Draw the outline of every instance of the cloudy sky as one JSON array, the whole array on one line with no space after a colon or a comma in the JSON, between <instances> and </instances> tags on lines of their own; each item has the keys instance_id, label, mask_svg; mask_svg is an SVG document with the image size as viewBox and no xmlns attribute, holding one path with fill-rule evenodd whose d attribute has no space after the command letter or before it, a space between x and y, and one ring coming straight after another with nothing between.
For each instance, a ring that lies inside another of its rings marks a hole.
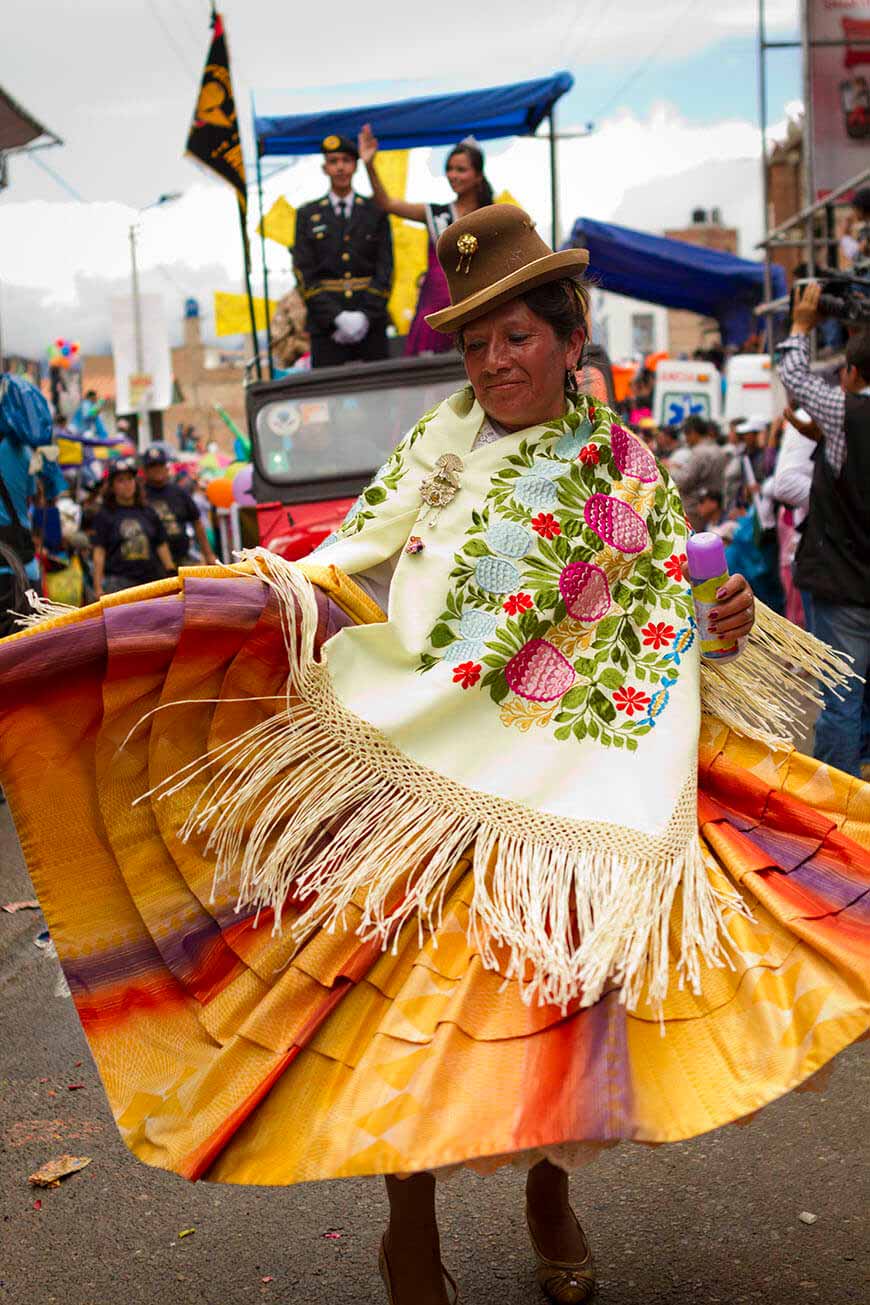
<instances>
[{"instance_id":1,"label":"cloudy sky","mask_svg":"<svg viewBox=\"0 0 870 1305\"><path fill-rule=\"evenodd\" d=\"M760 230L756 65L756 0L733 0L715 7L706 0L551 0L539 7L522 0L501 0L497 7L441 0L436 11L401 0L334 0L331 8L272 0L227 0L223 7L247 158L252 156L250 101L263 113L292 113L500 83L571 69L576 87L558 106L560 129L596 124L591 137L561 143L561 207L565 229L581 214L653 230L687 221L691 207L720 205L726 221L740 228L742 252L749 257ZM208 0L29 0L4 12L3 87L65 142L62 148L11 160L9 188L0 193L0 303L4 348L37 355L56 334L78 336L88 350L109 348L108 297L125 290L129 273L128 230L138 211L164 192L182 191L182 199L141 215L139 245L146 288L161 291L173 323L187 294L200 298L207 328L212 289L239 289L240 261L235 207L229 186L209 179L182 153L208 43ZM486 169L496 190L506 187L548 228L547 146L529 139L491 143ZM295 205L324 191L318 158L305 158L268 178L267 202L282 193ZM800 94L798 61L793 52L774 53L769 60L771 122L781 122ZM415 151L407 190L411 198L447 200L443 149ZM769 30L781 38L795 32L797 0L767 0ZM277 245L269 245L270 274L279 291L290 284L289 259Z\"/></svg>"}]
</instances>

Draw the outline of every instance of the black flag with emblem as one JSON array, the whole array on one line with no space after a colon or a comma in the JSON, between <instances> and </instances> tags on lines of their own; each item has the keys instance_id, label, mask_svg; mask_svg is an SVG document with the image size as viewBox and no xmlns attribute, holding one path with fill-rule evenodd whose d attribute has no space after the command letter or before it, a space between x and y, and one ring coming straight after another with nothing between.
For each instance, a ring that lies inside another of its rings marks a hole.
<instances>
[{"instance_id":1,"label":"black flag with emblem","mask_svg":"<svg viewBox=\"0 0 870 1305\"><path fill-rule=\"evenodd\" d=\"M222 17L216 12L212 14L212 37L193 120L187 140L187 152L211 169L235 188L242 208L246 208L246 178L232 87L227 46Z\"/></svg>"}]
</instances>

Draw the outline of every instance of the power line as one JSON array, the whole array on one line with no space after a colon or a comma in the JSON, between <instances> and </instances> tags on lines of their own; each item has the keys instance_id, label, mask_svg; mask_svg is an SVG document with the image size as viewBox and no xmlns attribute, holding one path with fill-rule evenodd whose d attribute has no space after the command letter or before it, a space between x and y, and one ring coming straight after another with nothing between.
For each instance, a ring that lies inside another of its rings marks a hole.
<instances>
[{"instance_id":1,"label":"power line","mask_svg":"<svg viewBox=\"0 0 870 1305\"><path fill-rule=\"evenodd\" d=\"M29 151L24 151L25 155L35 164L45 172L64 190L74 199L80 202L85 202L82 195L36 153Z\"/></svg>"},{"instance_id":2,"label":"power line","mask_svg":"<svg viewBox=\"0 0 870 1305\"><path fill-rule=\"evenodd\" d=\"M202 47L204 38L208 38L210 30L207 23L204 24L202 31L196 31L191 18L188 14L185 4L183 2L178 4L175 11L180 15L184 24L198 48Z\"/></svg>"},{"instance_id":3,"label":"power line","mask_svg":"<svg viewBox=\"0 0 870 1305\"><path fill-rule=\"evenodd\" d=\"M598 120L606 113L635 82L639 80L658 57L669 41L674 30L688 15L698 2L698 0L689 0L688 4L682 9L665 31L660 41L610 97L606 103L593 115L593 120Z\"/></svg>"},{"instance_id":4,"label":"power line","mask_svg":"<svg viewBox=\"0 0 870 1305\"><path fill-rule=\"evenodd\" d=\"M179 44L156 5L155 0L147 0L148 6L161 29L168 44L188 74L195 78L198 76L198 71L190 66L187 55Z\"/></svg>"}]
</instances>

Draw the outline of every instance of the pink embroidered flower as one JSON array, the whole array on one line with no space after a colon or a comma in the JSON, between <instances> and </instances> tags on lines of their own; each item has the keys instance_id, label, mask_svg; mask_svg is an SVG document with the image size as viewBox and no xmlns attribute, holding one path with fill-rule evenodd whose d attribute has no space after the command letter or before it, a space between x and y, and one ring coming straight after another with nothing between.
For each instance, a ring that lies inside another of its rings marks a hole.
<instances>
[{"instance_id":1,"label":"pink embroidered flower","mask_svg":"<svg viewBox=\"0 0 870 1305\"><path fill-rule=\"evenodd\" d=\"M673 554L664 564L664 570L672 580L679 582L684 580L687 566L687 556L684 552L680 554Z\"/></svg>"},{"instance_id":2,"label":"pink embroidered flower","mask_svg":"<svg viewBox=\"0 0 870 1305\"><path fill-rule=\"evenodd\" d=\"M453 674L453 679L454 683L461 683L463 690L475 686L480 678L482 668L481 664L470 662L459 663L454 669Z\"/></svg>"},{"instance_id":3,"label":"pink embroidered flower","mask_svg":"<svg viewBox=\"0 0 870 1305\"><path fill-rule=\"evenodd\" d=\"M668 646L673 640L675 636L675 631L674 627L663 622L654 623L650 622L641 632L645 646L651 646L656 650L663 646Z\"/></svg>"},{"instance_id":4,"label":"pink embroidered flower","mask_svg":"<svg viewBox=\"0 0 870 1305\"><path fill-rule=\"evenodd\" d=\"M650 703L649 695L631 686L623 686L613 692L613 701L619 710L625 711L627 715L632 716L636 711L639 713L644 711Z\"/></svg>"},{"instance_id":5,"label":"pink embroidered flower","mask_svg":"<svg viewBox=\"0 0 870 1305\"><path fill-rule=\"evenodd\" d=\"M517 594L509 596L503 604L503 607L510 617L530 610L533 606L533 600L529 594L521 592Z\"/></svg>"},{"instance_id":6,"label":"pink embroidered flower","mask_svg":"<svg viewBox=\"0 0 870 1305\"><path fill-rule=\"evenodd\" d=\"M541 512L531 520L531 525L532 529L544 538L551 539L561 534L561 527L552 514L550 513Z\"/></svg>"},{"instance_id":7,"label":"pink embroidered flower","mask_svg":"<svg viewBox=\"0 0 870 1305\"><path fill-rule=\"evenodd\" d=\"M578 455L581 462L587 465L598 465L600 461L600 456L599 451L596 445L590 443L583 447Z\"/></svg>"}]
</instances>

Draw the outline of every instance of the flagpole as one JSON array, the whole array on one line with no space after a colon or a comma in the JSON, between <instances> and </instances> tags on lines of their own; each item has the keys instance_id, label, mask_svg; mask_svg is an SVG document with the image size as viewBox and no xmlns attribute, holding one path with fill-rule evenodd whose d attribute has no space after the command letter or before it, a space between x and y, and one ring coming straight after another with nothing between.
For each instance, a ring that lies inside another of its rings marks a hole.
<instances>
[{"instance_id":1,"label":"flagpole","mask_svg":"<svg viewBox=\"0 0 870 1305\"><path fill-rule=\"evenodd\" d=\"M265 230L264 221L264 203L262 177L260 141L257 133L254 95L252 91L251 100L252 118L254 127L259 215L260 219L259 223L263 286L265 309L269 379L274 381L274 365L271 335L271 314L269 293Z\"/></svg>"},{"instance_id":2,"label":"flagpole","mask_svg":"<svg viewBox=\"0 0 870 1305\"><path fill-rule=\"evenodd\" d=\"M241 197L237 196L238 209L243 251L245 282L248 302L251 332L254 351L254 356L257 379L263 380L259 347L259 342L255 316L255 308L251 282L251 270L250 251L246 223L246 207L243 203Z\"/></svg>"}]
</instances>

